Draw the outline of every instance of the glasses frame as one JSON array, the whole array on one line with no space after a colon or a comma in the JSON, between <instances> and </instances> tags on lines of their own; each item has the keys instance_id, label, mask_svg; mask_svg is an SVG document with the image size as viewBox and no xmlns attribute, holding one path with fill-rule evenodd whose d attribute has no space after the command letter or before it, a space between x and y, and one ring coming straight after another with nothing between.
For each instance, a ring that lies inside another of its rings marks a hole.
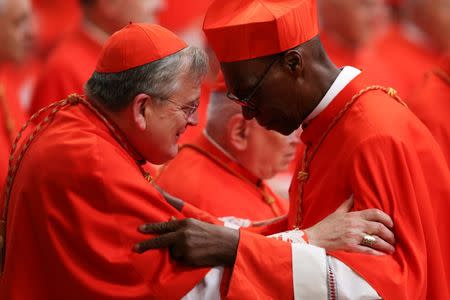
<instances>
[{"instance_id":1,"label":"glasses frame","mask_svg":"<svg viewBox=\"0 0 450 300\"><path fill-rule=\"evenodd\" d=\"M174 105L185 114L186 118L188 118L192 116L197 110L200 104L200 103L195 104L197 105L185 105L183 106L178 103L174 101L169 99L167 99L163 100L173 104Z\"/></svg>"},{"instance_id":2,"label":"glasses frame","mask_svg":"<svg viewBox=\"0 0 450 300\"><path fill-rule=\"evenodd\" d=\"M252 100L253 97L258 90L261 86L264 80L274 64L278 61L279 57L276 57L269 65L266 69L261 77L255 85L251 92L246 97L242 98L240 98L228 91L227 94L227 98L237 103L242 106L252 110L256 110L256 105Z\"/></svg>"}]
</instances>

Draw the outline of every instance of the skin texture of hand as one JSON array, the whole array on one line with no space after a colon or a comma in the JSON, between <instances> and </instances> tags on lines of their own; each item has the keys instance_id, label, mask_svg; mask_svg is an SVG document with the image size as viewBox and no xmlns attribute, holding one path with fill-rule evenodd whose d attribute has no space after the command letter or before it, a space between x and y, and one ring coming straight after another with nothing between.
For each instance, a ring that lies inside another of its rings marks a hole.
<instances>
[{"instance_id":1,"label":"skin texture of hand","mask_svg":"<svg viewBox=\"0 0 450 300\"><path fill-rule=\"evenodd\" d=\"M141 253L152 249L169 248L172 257L194 266L216 266L221 265L230 266L234 265L239 239L239 231L237 230L210 224L193 219L186 219L182 220L175 220L163 223L145 224L139 227L139 231L144 234L160 235L151 239L135 244L134 251Z\"/></svg>"},{"instance_id":2,"label":"skin texture of hand","mask_svg":"<svg viewBox=\"0 0 450 300\"><path fill-rule=\"evenodd\" d=\"M394 252L395 238L393 232L393 221L387 214L377 209L368 209L360 211L348 212L353 204L353 197L347 200L333 213L312 227L305 230L308 236L310 244L330 250L340 250L378 255L390 254ZM367 234L372 235L375 239L375 243L370 247L361 245L362 238Z\"/></svg>"}]
</instances>

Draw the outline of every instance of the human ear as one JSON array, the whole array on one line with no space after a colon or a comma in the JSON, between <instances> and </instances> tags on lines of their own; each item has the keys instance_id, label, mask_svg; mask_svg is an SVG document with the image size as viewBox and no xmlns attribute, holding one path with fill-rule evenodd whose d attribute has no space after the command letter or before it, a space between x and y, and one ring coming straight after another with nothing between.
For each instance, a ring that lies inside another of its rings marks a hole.
<instances>
[{"instance_id":1,"label":"human ear","mask_svg":"<svg viewBox=\"0 0 450 300\"><path fill-rule=\"evenodd\" d=\"M239 151L242 151L246 149L248 144L249 127L249 123L244 119L243 115L239 113L231 117L229 120L227 128L227 139L230 145L235 149Z\"/></svg>"},{"instance_id":2,"label":"human ear","mask_svg":"<svg viewBox=\"0 0 450 300\"><path fill-rule=\"evenodd\" d=\"M299 50L295 49L291 49L293 50L289 50L285 53L283 58L284 64L289 70L290 72L294 73L299 74L302 72L303 66L303 59L302 55Z\"/></svg>"},{"instance_id":3,"label":"human ear","mask_svg":"<svg viewBox=\"0 0 450 300\"><path fill-rule=\"evenodd\" d=\"M152 100L152 99L149 95L143 94L142 93L135 96L132 102L132 117L134 122L138 129L142 130L142 131L146 130L147 126L146 109L147 102Z\"/></svg>"}]
</instances>

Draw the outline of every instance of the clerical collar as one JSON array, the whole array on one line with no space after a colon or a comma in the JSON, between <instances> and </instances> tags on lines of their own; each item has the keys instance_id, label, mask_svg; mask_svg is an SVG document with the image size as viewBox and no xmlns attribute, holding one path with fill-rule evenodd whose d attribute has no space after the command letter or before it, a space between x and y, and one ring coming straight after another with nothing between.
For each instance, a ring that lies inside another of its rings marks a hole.
<instances>
[{"instance_id":1,"label":"clerical collar","mask_svg":"<svg viewBox=\"0 0 450 300\"><path fill-rule=\"evenodd\" d=\"M355 68L350 66L345 66L342 70L337 77L327 92L319 103L303 122L303 125L307 125L310 121L319 115L332 101L349 83L361 73L361 71Z\"/></svg>"},{"instance_id":2,"label":"clerical collar","mask_svg":"<svg viewBox=\"0 0 450 300\"><path fill-rule=\"evenodd\" d=\"M212 144L221 152L228 158L234 162L238 163L236 159L230 154L222 147L207 133L206 129L204 129L203 132L203 134L208 141Z\"/></svg>"},{"instance_id":3,"label":"clerical collar","mask_svg":"<svg viewBox=\"0 0 450 300\"><path fill-rule=\"evenodd\" d=\"M87 35L92 39L102 45L105 43L109 36L110 35L95 24L89 20L84 18L83 23L83 27Z\"/></svg>"}]
</instances>

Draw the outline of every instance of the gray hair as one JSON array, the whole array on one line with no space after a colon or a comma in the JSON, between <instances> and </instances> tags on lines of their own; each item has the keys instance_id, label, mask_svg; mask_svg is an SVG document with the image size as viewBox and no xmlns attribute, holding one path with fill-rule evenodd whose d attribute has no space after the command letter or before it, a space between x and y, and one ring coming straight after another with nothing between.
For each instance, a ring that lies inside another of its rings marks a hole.
<instances>
[{"instance_id":1,"label":"gray hair","mask_svg":"<svg viewBox=\"0 0 450 300\"><path fill-rule=\"evenodd\" d=\"M121 72L115 73L104 73L94 72L86 84L84 89L87 96L92 99L97 101L111 111L120 111L129 105L137 94L144 93L156 98L163 100L170 98L180 88L180 76L187 75L199 85L204 78L208 69L208 60L204 51L196 47L190 46L182 50L164 58L150 63Z\"/></svg>"}]
</instances>

